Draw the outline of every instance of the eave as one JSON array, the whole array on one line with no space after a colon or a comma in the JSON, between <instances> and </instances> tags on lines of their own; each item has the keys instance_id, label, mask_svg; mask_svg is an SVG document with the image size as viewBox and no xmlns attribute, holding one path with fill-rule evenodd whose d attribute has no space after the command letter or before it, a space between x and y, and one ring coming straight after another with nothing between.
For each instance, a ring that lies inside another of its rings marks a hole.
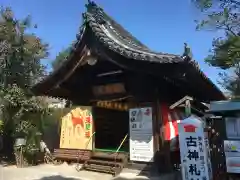
<instances>
[{"instance_id":1,"label":"eave","mask_svg":"<svg viewBox=\"0 0 240 180\"><path fill-rule=\"evenodd\" d=\"M101 53L107 56L105 58L122 67L132 70L141 71L144 73L158 73L159 76L165 76L172 81L181 84L191 85L196 88L205 89L205 93L210 94L208 100L222 100L226 98L221 91L216 86L200 69L197 63L187 58L183 58L177 55L162 53L157 53L152 51L138 41L112 19L100 8L95 3L91 2L87 6L87 11L83 16L84 22L80 29L79 33L77 35L77 41L73 46L70 54L66 61L56 70L45 79L33 87L32 89L35 94L46 94L58 86L70 76L71 76L78 67L81 66L81 62L86 53L85 49L92 49L96 53L100 46L105 50ZM175 71L177 70L179 74L187 74L186 78L183 80L174 74L174 76L169 69ZM91 37L97 41L93 43L89 39ZM110 57L112 56L119 56L118 60ZM98 43L99 47L95 47Z\"/></svg>"}]
</instances>

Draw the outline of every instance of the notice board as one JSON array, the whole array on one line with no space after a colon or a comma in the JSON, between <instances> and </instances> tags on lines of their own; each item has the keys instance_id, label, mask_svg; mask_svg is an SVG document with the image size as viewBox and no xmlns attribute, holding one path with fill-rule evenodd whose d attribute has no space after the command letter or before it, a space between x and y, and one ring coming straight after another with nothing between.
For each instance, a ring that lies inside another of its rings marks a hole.
<instances>
[{"instance_id":1,"label":"notice board","mask_svg":"<svg viewBox=\"0 0 240 180\"><path fill-rule=\"evenodd\" d=\"M151 107L147 107L143 108L129 109L129 117L130 137L130 160L132 161L147 162L153 162L154 153L153 144L153 135L152 114L152 108Z\"/></svg>"},{"instance_id":2,"label":"notice board","mask_svg":"<svg viewBox=\"0 0 240 180\"><path fill-rule=\"evenodd\" d=\"M76 108L72 110L62 118L61 132L60 141L60 148L75 149L83 149L92 150L93 146L93 141L91 137L93 133L93 125L92 108L88 106L82 106Z\"/></svg>"}]
</instances>

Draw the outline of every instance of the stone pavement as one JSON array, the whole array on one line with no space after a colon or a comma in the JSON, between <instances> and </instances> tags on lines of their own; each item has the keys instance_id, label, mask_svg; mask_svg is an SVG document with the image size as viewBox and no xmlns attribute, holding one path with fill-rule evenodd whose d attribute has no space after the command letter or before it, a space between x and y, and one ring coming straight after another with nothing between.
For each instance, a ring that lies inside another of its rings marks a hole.
<instances>
[{"instance_id":1,"label":"stone pavement","mask_svg":"<svg viewBox=\"0 0 240 180\"><path fill-rule=\"evenodd\" d=\"M0 180L150 180L148 179L155 180L174 180L176 179L168 176L162 177L153 177L139 176L139 171L137 170L132 170L126 169L118 176L113 178L111 175L100 173L83 171L79 172L76 171L74 165L68 165L65 164L56 166L52 165L42 165L24 168L16 168L16 166L10 166L4 167L0 165Z\"/></svg>"}]
</instances>

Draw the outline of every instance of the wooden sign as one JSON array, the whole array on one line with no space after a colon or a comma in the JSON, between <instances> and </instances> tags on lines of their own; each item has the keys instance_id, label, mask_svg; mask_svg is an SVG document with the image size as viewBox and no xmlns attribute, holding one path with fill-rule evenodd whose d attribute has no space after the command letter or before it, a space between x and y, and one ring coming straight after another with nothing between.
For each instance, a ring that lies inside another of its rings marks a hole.
<instances>
[{"instance_id":1,"label":"wooden sign","mask_svg":"<svg viewBox=\"0 0 240 180\"><path fill-rule=\"evenodd\" d=\"M114 83L112 84L103 85L95 86L93 88L93 94L96 96L107 95L116 94L125 93L126 91L123 83Z\"/></svg>"},{"instance_id":2,"label":"wooden sign","mask_svg":"<svg viewBox=\"0 0 240 180\"><path fill-rule=\"evenodd\" d=\"M126 111L130 109L130 107L132 107L130 104L126 103L115 102L103 101L98 101L96 104L97 108L98 107L109 109L124 111Z\"/></svg>"},{"instance_id":3,"label":"wooden sign","mask_svg":"<svg viewBox=\"0 0 240 180\"><path fill-rule=\"evenodd\" d=\"M92 150L93 146L93 142L91 137L93 133L93 122L92 111L91 107L84 106L73 109L67 115L62 118L61 134L60 141L60 148L75 149L85 149Z\"/></svg>"}]
</instances>

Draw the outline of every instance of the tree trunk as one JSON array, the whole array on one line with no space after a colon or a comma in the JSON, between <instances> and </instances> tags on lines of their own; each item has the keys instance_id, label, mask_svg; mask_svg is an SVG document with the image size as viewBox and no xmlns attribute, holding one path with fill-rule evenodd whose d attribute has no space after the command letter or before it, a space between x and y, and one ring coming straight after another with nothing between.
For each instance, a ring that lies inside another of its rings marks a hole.
<instances>
[{"instance_id":1,"label":"tree trunk","mask_svg":"<svg viewBox=\"0 0 240 180\"><path fill-rule=\"evenodd\" d=\"M20 168L28 166L28 162L25 156L24 155L24 154L21 149L15 150L15 154L14 152L15 155L16 165L19 169Z\"/></svg>"}]
</instances>

